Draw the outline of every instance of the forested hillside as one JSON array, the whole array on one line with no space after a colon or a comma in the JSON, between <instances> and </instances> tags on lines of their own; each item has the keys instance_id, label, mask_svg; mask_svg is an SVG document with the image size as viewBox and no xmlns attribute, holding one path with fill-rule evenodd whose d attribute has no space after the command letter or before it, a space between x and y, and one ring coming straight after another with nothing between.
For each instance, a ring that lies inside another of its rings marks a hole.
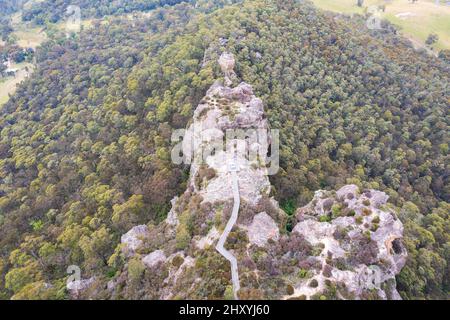
<instances>
[{"instance_id":1,"label":"forested hillside","mask_svg":"<svg viewBox=\"0 0 450 320\"><path fill-rule=\"evenodd\" d=\"M21 0L2 0L0 3L0 16L3 15L7 15L17 11L19 9L21 2Z\"/></svg>"},{"instance_id":2,"label":"forested hillside","mask_svg":"<svg viewBox=\"0 0 450 320\"><path fill-rule=\"evenodd\" d=\"M191 0L134 0L130 1L90 0L78 0L74 1L68 0L59 1L51 0L47 0L34 3L23 11L23 21L33 21L38 24L42 24L47 20L51 22L56 22L64 18L67 7L71 5L80 7L80 12L83 17L101 17L108 15L128 13L136 11L147 11L167 5L169 6L184 2L189 2L194 3L197 1Z\"/></svg>"},{"instance_id":3,"label":"forested hillside","mask_svg":"<svg viewBox=\"0 0 450 320\"><path fill-rule=\"evenodd\" d=\"M446 298L449 291L450 226L449 147L450 63L419 53L391 27L380 31L369 31L361 17L353 19L321 13L308 2L267 0L255 0L223 7L224 1L177 5L152 11L148 18L140 20L114 19L69 39L63 35L44 44L36 53L38 68L1 110L0 125L0 297L5 298L67 298L65 283L68 265L80 265L83 277L95 275L103 285L117 274L112 257L121 235L137 224L157 224L165 218L170 207L170 200L185 189L188 168L171 164L171 130L185 127L206 90L220 74L214 65L205 62L215 60L225 48L236 56L238 78L252 84L256 94L264 100L271 126L281 131L281 171L270 179L275 186L273 193L288 212L310 201L316 189L335 189L349 183L385 191L400 209L399 216L404 223L408 262L397 280L402 298Z\"/></svg>"}]
</instances>

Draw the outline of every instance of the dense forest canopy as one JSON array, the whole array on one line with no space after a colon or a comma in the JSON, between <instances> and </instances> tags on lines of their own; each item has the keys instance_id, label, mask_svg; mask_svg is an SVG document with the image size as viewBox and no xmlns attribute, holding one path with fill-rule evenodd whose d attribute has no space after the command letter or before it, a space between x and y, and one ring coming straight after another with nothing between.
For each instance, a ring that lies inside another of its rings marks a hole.
<instances>
[{"instance_id":1,"label":"dense forest canopy","mask_svg":"<svg viewBox=\"0 0 450 320\"><path fill-rule=\"evenodd\" d=\"M362 17L337 16L318 11L307 1L255 0L236 5L225 5L226 1L183 2L172 7L157 8L147 17L131 21L118 17L74 36L56 35L36 51L37 69L1 110L0 171L0 296L6 298L66 298L65 283L68 265L79 265L85 275L95 275L105 281L114 277L117 271L110 261L121 235L136 224L159 223L168 213L171 199L185 189L189 168L173 165L170 160L172 130L186 127L197 104L220 73L212 62L226 49L236 55L238 77L254 86L256 92L264 101L271 126L281 131L281 171L271 178L276 198L286 207L304 205L318 189L334 189L347 183L385 191L401 209L398 216L404 221L409 262L398 278L399 290L404 298L446 298L449 290L450 225L449 146L450 64L445 60L419 53L389 25L381 31L368 31ZM173 4L180 1L127 1L130 9L123 9L118 2L98 1L112 6L90 5L80 1L93 16L138 10L145 4ZM46 4L52 1L38 3L46 14ZM34 10L29 19L34 19L41 14ZM56 7L55 16L64 13Z\"/></svg>"},{"instance_id":2,"label":"dense forest canopy","mask_svg":"<svg viewBox=\"0 0 450 320\"><path fill-rule=\"evenodd\" d=\"M121 0L117 1L103 0L74 0L76 1L68 0L59 1L53 0L45 0L47 1L38 2L33 4L27 8L25 8L22 17L24 21L32 21L38 24L42 24L46 21L55 22L62 20L66 15L66 10L70 5L79 7L82 17L102 17L106 15L121 14L139 11L149 11L166 5L171 6L183 2L189 2L194 3L194 0L135 0L129 1Z\"/></svg>"}]
</instances>

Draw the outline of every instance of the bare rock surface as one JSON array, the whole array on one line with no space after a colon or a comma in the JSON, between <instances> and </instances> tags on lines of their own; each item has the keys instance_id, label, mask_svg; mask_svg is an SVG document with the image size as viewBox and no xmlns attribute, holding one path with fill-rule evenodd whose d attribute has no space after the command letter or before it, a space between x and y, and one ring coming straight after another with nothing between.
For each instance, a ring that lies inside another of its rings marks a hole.
<instances>
[{"instance_id":1,"label":"bare rock surface","mask_svg":"<svg viewBox=\"0 0 450 320\"><path fill-rule=\"evenodd\" d=\"M336 192L337 197L339 198L346 199L358 196L359 190L358 186L354 185L347 185L345 186L344 186L337 191Z\"/></svg>"},{"instance_id":2,"label":"bare rock surface","mask_svg":"<svg viewBox=\"0 0 450 320\"><path fill-rule=\"evenodd\" d=\"M185 193L172 200L172 208L164 222L152 229L152 238L156 239L147 252L152 252L142 259L143 265L159 270L161 277L153 287L151 297L157 299L204 298L209 296L210 283L223 283L226 287L230 270L221 270L225 265L212 246L227 229L226 248L236 258L239 269L244 275L239 292L245 297L251 295L271 299L400 299L394 278L405 265L407 254L403 241L403 225L397 218L394 210L388 203L389 197L383 192L375 190L361 190L355 185L347 185L335 191L317 190L311 202L298 210L294 216L288 217L270 195L271 185L268 177L267 156L273 138L269 133L269 124L264 112L263 102L255 96L252 86L244 82L232 87L233 68L236 62L232 54L224 53L218 60L226 81L216 81L210 88L196 109L191 123L182 142L184 163L190 165L190 176ZM142 245L149 232L146 226L137 226L122 237L122 254L129 259ZM233 224L229 231L227 222L236 216L233 203L243 203L239 208L239 225ZM234 197L233 184L237 177L238 184L238 202ZM286 228L289 217L292 231L280 232L281 228ZM228 136L231 130L240 130L245 133ZM250 158L248 153L259 153L260 157ZM213 272L209 268L221 265L221 269ZM116 281L126 281L126 275ZM259 130L267 134L261 136Z\"/></svg>"},{"instance_id":3,"label":"bare rock surface","mask_svg":"<svg viewBox=\"0 0 450 320\"><path fill-rule=\"evenodd\" d=\"M232 80L230 78L235 75L234 70L235 64L235 60L234 55L226 52L224 52L220 57L218 61L218 62L225 77L225 83L228 87L232 84Z\"/></svg>"},{"instance_id":4,"label":"bare rock surface","mask_svg":"<svg viewBox=\"0 0 450 320\"><path fill-rule=\"evenodd\" d=\"M217 227L213 227L209 232L208 235L202 238L196 242L196 244L197 248L201 249L205 249L210 246L220 237L220 232L215 228Z\"/></svg>"},{"instance_id":5,"label":"bare rock surface","mask_svg":"<svg viewBox=\"0 0 450 320\"><path fill-rule=\"evenodd\" d=\"M402 241L403 233L403 226L394 213L387 209L380 210L379 206L385 204L388 198L382 191L370 190L360 194L358 187L354 185L348 185L339 189L334 197L324 191L316 193L312 202L298 211L300 222L294 227L293 232L303 235L308 242L314 246L319 246L321 250L317 258L321 261L322 267L319 271L310 271L311 279L297 283L293 296L304 296L308 298L318 295L331 286L345 284L346 292L348 297L340 296L339 298L365 299L369 293L381 299L396 299L400 298L395 286L395 277L401 270L406 263L407 253ZM314 279L318 285L312 289L309 284ZM331 201L330 205L324 206L325 199ZM329 217L328 221L322 217Z\"/></svg>"},{"instance_id":6,"label":"bare rock surface","mask_svg":"<svg viewBox=\"0 0 450 320\"><path fill-rule=\"evenodd\" d=\"M121 237L122 248L122 252L126 255L130 255L134 254L136 250L140 248L143 244L143 240L148 236L149 232L147 225L140 225L134 227L129 231Z\"/></svg>"},{"instance_id":7,"label":"bare rock surface","mask_svg":"<svg viewBox=\"0 0 450 320\"><path fill-rule=\"evenodd\" d=\"M183 252L177 253L171 256L166 260L171 262L171 266L169 268L169 275L164 280L164 287L161 294L161 299L165 300L172 299L176 293L171 288L176 285L179 280L182 280L183 274L195 266L195 259L189 256L185 256ZM182 263L178 266L173 263L175 258L182 260Z\"/></svg>"},{"instance_id":8,"label":"bare rock surface","mask_svg":"<svg viewBox=\"0 0 450 320\"><path fill-rule=\"evenodd\" d=\"M203 185L195 185L195 179L191 179L191 184L203 198L205 202L214 202L230 198L232 194L230 173L228 166L233 158L238 166L238 175L241 197L248 202L255 203L264 195L268 195L270 184L265 165L268 160L266 156L271 139L267 120L264 114L262 101L254 95L252 87L246 83L242 83L233 88L228 87L216 82L208 91L206 96L196 110L194 114L194 122L189 128L183 142L183 155L191 155L191 177L195 177L202 166L213 169L216 174L214 178ZM216 152L205 157L205 150L216 147ZM238 132L236 136L226 140L227 134Z\"/></svg>"},{"instance_id":9,"label":"bare rock surface","mask_svg":"<svg viewBox=\"0 0 450 320\"><path fill-rule=\"evenodd\" d=\"M88 290L92 286L95 281L96 277L90 277L92 278L76 280L68 283L67 283L66 287L70 294L73 298L78 298L84 291Z\"/></svg>"},{"instance_id":10,"label":"bare rock surface","mask_svg":"<svg viewBox=\"0 0 450 320\"><path fill-rule=\"evenodd\" d=\"M223 73L225 74L227 73L234 72L235 62L235 60L234 55L233 55L229 53L225 52L220 56L219 61L218 61Z\"/></svg>"},{"instance_id":11,"label":"bare rock surface","mask_svg":"<svg viewBox=\"0 0 450 320\"><path fill-rule=\"evenodd\" d=\"M248 235L250 243L254 244L258 246L263 247L267 244L268 240L271 239L277 241L279 238L279 229L277 225L273 219L265 212L262 212L256 215L255 215L253 220L251 224L247 227Z\"/></svg>"}]
</instances>

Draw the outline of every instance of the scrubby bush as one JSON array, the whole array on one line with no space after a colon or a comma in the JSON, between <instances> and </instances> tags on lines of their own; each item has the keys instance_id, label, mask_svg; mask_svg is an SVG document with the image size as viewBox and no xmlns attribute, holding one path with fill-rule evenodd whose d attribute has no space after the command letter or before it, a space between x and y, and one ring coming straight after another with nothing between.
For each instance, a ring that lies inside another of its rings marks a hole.
<instances>
[{"instance_id":1,"label":"scrubby bush","mask_svg":"<svg viewBox=\"0 0 450 320\"><path fill-rule=\"evenodd\" d=\"M319 217L319 222L330 222L332 220L330 216L328 215L323 215Z\"/></svg>"},{"instance_id":2,"label":"scrubby bush","mask_svg":"<svg viewBox=\"0 0 450 320\"><path fill-rule=\"evenodd\" d=\"M317 288L318 286L319 285L317 280L316 279L312 279L309 283L309 287L313 288Z\"/></svg>"},{"instance_id":3,"label":"scrubby bush","mask_svg":"<svg viewBox=\"0 0 450 320\"><path fill-rule=\"evenodd\" d=\"M356 216L355 219L355 223L359 225L362 224L363 220L363 217L361 216Z\"/></svg>"}]
</instances>

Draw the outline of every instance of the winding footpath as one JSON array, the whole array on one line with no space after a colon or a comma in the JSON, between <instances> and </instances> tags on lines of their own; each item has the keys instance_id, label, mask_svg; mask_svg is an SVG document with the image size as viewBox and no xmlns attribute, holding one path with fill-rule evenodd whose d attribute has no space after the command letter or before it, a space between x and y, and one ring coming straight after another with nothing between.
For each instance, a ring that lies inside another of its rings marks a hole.
<instances>
[{"instance_id":1,"label":"winding footpath","mask_svg":"<svg viewBox=\"0 0 450 320\"><path fill-rule=\"evenodd\" d=\"M228 236L236 222L237 221L240 204L239 186L238 181L236 165L232 164L230 169L232 176L232 186L234 201L233 209L232 214L220 238L216 247L216 250L226 258L231 264L232 281L234 297L237 301L238 299L237 291L238 293L240 286L237 261L236 257L232 255L232 253L224 248L224 245L228 237Z\"/></svg>"}]
</instances>

